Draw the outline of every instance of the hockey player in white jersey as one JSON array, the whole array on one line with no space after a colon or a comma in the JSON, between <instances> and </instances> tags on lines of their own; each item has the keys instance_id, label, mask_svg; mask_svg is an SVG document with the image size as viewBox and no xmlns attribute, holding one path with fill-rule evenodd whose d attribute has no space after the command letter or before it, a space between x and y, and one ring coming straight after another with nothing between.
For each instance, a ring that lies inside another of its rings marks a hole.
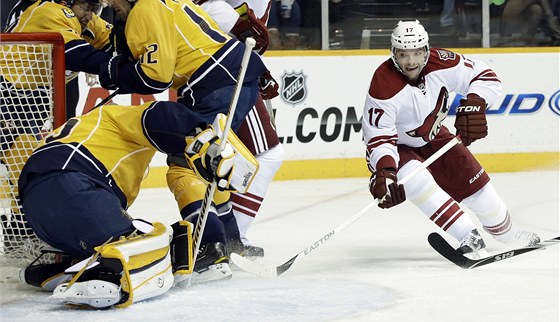
<instances>
[{"instance_id":1,"label":"hockey player in white jersey","mask_svg":"<svg viewBox=\"0 0 560 322\"><path fill-rule=\"evenodd\" d=\"M241 239L228 240L228 247L229 251L252 257L261 257L265 254L263 249L250 243L247 238L247 233L265 197L268 188L275 174L282 164L284 157L284 153L274 125L269 114L263 100L269 100L278 95L278 85L268 71L266 77L260 77L260 96L237 132L240 139L256 157L259 162L259 170L247 193L232 193L229 201L217 197L215 201L222 218L226 221L229 212L233 211ZM269 39L266 26L272 1L265 0L192 0L203 8L216 22L223 31L233 34L243 41L243 35L254 37L257 44L255 48L261 55L267 50ZM193 207L185 206L195 211L199 208L192 203ZM232 228L226 224L226 231Z\"/></svg>"},{"instance_id":2,"label":"hockey player in white jersey","mask_svg":"<svg viewBox=\"0 0 560 322\"><path fill-rule=\"evenodd\" d=\"M400 21L391 35L391 58L378 67L373 76L365 104L362 123L368 166L371 172L370 189L373 196L380 200L379 208L389 208L401 203L408 198L435 224L459 241L459 252L477 257L485 254L485 243L472 220L459 206L460 201L476 214L485 231L502 243L524 246L536 244L541 240L536 234L518 229L514 226L506 205L496 192L486 172L467 148L473 142L486 137L488 130L485 114L486 108L494 103L500 95L502 86L496 74L483 62L469 59L459 54L443 49L429 47L428 34L419 21ZM463 143L456 146L414 177L404 185L397 185L397 179L404 177L440 148L452 139L453 135L442 123L449 111L448 92L454 92L464 96L456 110L455 128Z\"/></svg>"}]
</instances>

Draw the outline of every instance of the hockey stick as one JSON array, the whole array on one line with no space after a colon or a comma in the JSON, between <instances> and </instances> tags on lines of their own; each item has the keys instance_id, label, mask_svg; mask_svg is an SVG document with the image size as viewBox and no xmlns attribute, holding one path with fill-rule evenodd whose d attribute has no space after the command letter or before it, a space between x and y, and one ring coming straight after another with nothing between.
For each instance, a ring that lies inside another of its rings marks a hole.
<instances>
[{"instance_id":1,"label":"hockey stick","mask_svg":"<svg viewBox=\"0 0 560 322\"><path fill-rule=\"evenodd\" d=\"M320 239L309 245L302 251L297 254L286 262L276 267L266 266L261 263L249 260L233 252L230 256L233 262L241 269L256 275L266 277L272 277L279 276L288 270L294 263L310 253L331 239L361 217L380 202L376 198L374 200L348 219L338 226L322 236ZM457 136L450 141L436 152L410 173L397 183L404 184L440 157L457 144L461 142L460 137Z\"/></svg>"},{"instance_id":2,"label":"hockey stick","mask_svg":"<svg viewBox=\"0 0 560 322\"><path fill-rule=\"evenodd\" d=\"M479 259L472 259L468 258L453 248L442 236L437 233L432 233L428 236L428 240L431 246L441 255L456 265L464 269L470 269L500 261L529 252L559 243L560 243L560 236L547 240L541 242L535 245L518 248Z\"/></svg>"},{"instance_id":3,"label":"hockey stick","mask_svg":"<svg viewBox=\"0 0 560 322\"><path fill-rule=\"evenodd\" d=\"M106 104L113 98L117 95L119 94L119 89L117 89L114 91L99 103L90 110L90 111L95 109Z\"/></svg>"},{"instance_id":4,"label":"hockey stick","mask_svg":"<svg viewBox=\"0 0 560 322\"><path fill-rule=\"evenodd\" d=\"M268 100L264 100L267 112L269 113L270 119L273 126L276 127L275 118L272 104L270 99Z\"/></svg>"},{"instance_id":5,"label":"hockey stick","mask_svg":"<svg viewBox=\"0 0 560 322\"><path fill-rule=\"evenodd\" d=\"M251 53L256 43L254 39L250 37L248 37L245 42L245 48L241 63L239 73L233 95L230 104L225 126L220 139L219 151L223 151L227 142L227 137L230 130L240 94ZM202 234L207 221L208 215L217 185L216 180L213 180L207 187L202 203L200 212L193 234L193 260L192 264L194 269L202 238ZM189 286L190 284L192 275L189 275Z\"/></svg>"}]
</instances>

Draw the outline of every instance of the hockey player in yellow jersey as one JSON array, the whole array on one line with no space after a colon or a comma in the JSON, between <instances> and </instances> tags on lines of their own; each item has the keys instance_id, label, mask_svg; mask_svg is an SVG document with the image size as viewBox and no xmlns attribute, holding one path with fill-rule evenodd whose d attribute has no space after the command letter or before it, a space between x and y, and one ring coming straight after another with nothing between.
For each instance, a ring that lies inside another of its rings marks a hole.
<instances>
[{"instance_id":1,"label":"hockey player in yellow jersey","mask_svg":"<svg viewBox=\"0 0 560 322\"><path fill-rule=\"evenodd\" d=\"M106 66L107 70L100 74L101 85L110 89L118 88L119 92L152 93L160 92L170 87L178 90L178 101L205 116L207 122L211 122L215 114L227 112L239 70L244 44L224 33L204 11L190 0L180 1L139 0L130 2L126 0L107 0L109 6L113 7L120 19L126 21L125 32L126 40L133 59L132 63L126 56L117 56ZM192 170L181 167L181 156L171 156L169 161L168 185L178 202L183 218L197 216L200 203L194 205L195 210L185 210L185 206L200 200L195 192L204 195L205 185L197 180ZM252 52L231 128L237 130L247 114L254 106L258 93L258 79L266 69L260 57ZM187 183L181 179L185 177L193 178ZM199 256L205 256L203 249Z\"/></svg>"},{"instance_id":2,"label":"hockey player in yellow jersey","mask_svg":"<svg viewBox=\"0 0 560 322\"><path fill-rule=\"evenodd\" d=\"M177 90L179 102L206 116L209 124L217 112L226 113L240 67L245 45L222 32L213 20L198 6L187 0L178 1L174 0L106 0L109 6L114 8L119 18L126 21L125 36L133 61L123 55L117 56L103 66L100 72L100 84L107 89L118 89L120 93L138 93L142 94L159 93L170 87ZM255 102L258 92L257 79L266 69L260 57L254 52L250 58L232 127L236 129Z\"/></svg>"},{"instance_id":3,"label":"hockey player in yellow jersey","mask_svg":"<svg viewBox=\"0 0 560 322\"><path fill-rule=\"evenodd\" d=\"M53 103L51 97L53 89L47 80L52 80L51 68L48 64L52 53L48 46L26 46L0 45L0 148L0 167L8 170L4 180L0 179L0 199L12 199L12 208L10 216L2 216L2 226L6 227L16 222L22 222L16 197L17 191L14 187L17 183L18 176L24 161L41 139L41 132L52 131L52 119L51 110ZM20 33L53 32L61 34L65 45L65 67L67 71L81 71L97 74L102 61L108 61L111 57L109 41L112 26L95 15L101 7L99 0L61 0L59 1L20 1L11 12L6 32ZM6 195L6 191L11 191L12 196ZM66 119L63 114L60 119Z\"/></svg>"},{"instance_id":4,"label":"hockey player in yellow jersey","mask_svg":"<svg viewBox=\"0 0 560 322\"><path fill-rule=\"evenodd\" d=\"M98 74L100 64L109 60L113 54L109 52L110 44L109 40L112 26L97 15L100 11L101 7L99 0L63 0L59 1L47 1L23 2L29 7L20 7L21 13L18 18L13 20L6 28L6 32L59 32L64 39L65 47L65 66L67 70L76 71L81 71L93 74ZM19 83L13 75L24 75L29 74L29 61L23 58L18 66L0 66L3 75L14 87L27 89L28 84L33 83L28 81ZM2 55L25 55L25 53L16 53L7 46L2 46ZM14 73L7 69L17 68L19 73ZM40 75L34 76L38 81L41 86Z\"/></svg>"},{"instance_id":5,"label":"hockey player in yellow jersey","mask_svg":"<svg viewBox=\"0 0 560 322\"><path fill-rule=\"evenodd\" d=\"M221 128L218 121L209 127L201 115L176 102L149 102L138 106L103 106L84 115L73 118L44 139L25 164L19 180L20 195L28 222L39 238L75 258L82 259L95 253L100 256L101 271L88 269L81 279L77 269L66 270L75 273L77 280L64 285L72 275L57 275L53 278L37 279L37 274L44 266L30 266L23 275L26 282L38 286L57 286L54 297L64 302L94 306L127 305L133 302L161 294L173 284L173 274L178 268L172 266L170 256L192 269L192 264L169 252L193 250L190 245L182 244L169 249L170 238L177 237L177 224L172 229L164 224L156 223L138 226L126 212L137 196L143 177L154 154L158 151L169 154L182 154L202 180L217 180L219 189L236 189L235 179L243 168L238 166L240 158L252 164L257 163L231 131L226 146L221 153L218 147ZM215 216L209 216L207 226L202 237L202 243L209 247L225 242L225 235L219 219ZM116 270L109 264L116 259L120 260ZM137 229L141 231L139 240L131 235ZM101 304L100 298L109 299ZM126 276L127 282L123 282L122 276ZM179 223L184 227L190 225Z\"/></svg>"},{"instance_id":6,"label":"hockey player in yellow jersey","mask_svg":"<svg viewBox=\"0 0 560 322\"><path fill-rule=\"evenodd\" d=\"M44 1L26 1L15 7L10 23L6 28L6 32L56 32L62 35L65 45L65 69L72 71L80 71L97 74L101 63L111 58L109 36L111 32L111 25L100 18L95 14L101 7L99 0L67 0L58 2ZM38 135L48 119L51 101L49 94L51 90L45 80L49 79L49 69L42 67L43 61L48 61L47 57L51 54L47 47L30 47L3 45L0 51L0 89L2 93L0 100L1 113L0 118L0 124L14 124L14 127L2 127L0 135L0 143L1 151L7 151L15 139L24 134ZM30 119L36 120L31 124Z\"/></svg>"}]
</instances>

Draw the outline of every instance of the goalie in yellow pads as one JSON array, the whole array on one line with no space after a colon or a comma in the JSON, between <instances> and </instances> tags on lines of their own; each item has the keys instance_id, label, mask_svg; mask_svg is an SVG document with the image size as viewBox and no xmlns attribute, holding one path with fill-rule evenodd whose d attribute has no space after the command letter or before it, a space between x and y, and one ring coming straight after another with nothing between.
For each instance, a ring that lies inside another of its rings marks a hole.
<instances>
[{"instance_id":1,"label":"goalie in yellow pads","mask_svg":"<svg viewBox=\"0 0 560 322\"><path fill-rule=\"evenodd\" d=\"M159 222L151 224L137 220L133 223L140 233L130 237L123 237L118 241L95 247L96 254L69 268L65 272L73 276L69 283L62 283L55 288L52 298L64 303L89 306L98 308L111 306L124 307L137 302L163 294L169 290L175 281L174 274L179 275L191 274L192 269L186 268L193 258L192 253L191 224L185 221L178 222L171 227ZM187 250L183 253L171 250L178 248ZM173 248L169 247L172 242Z\"/></svg>"},{"instance_id":2,"label":"goalie in yellow pads","mask_svg":"<svg viewBox=\"0 0 560 322\"><path fill-rule=\"evenodd\" d=\"M207 125L199 114L180 104L172 102L150 102L137 106L103 106L85 115L73 118L44 139L25 164L19 180L19 190L24 210L30 226L40 239L76 259L85 260L78 269L71 269L62 274L40 274L46 267L37 265L27 268L21 276L28 284L53 288L62 282L69 283L58 287L53 298L63 302L99 307L115 305L125 306L137 301L159 295L173 284L173 273L190 274L194 265L189 260L189 246L185 246L186 226L177 224L182 232L173 234L174 229L155 223L144 229L137 229L126 211L138 195L140 184L151 160L156 151L176 155L182 153L196 174L203 180L216 180L220 189L233 189L247 185L258 168L256 161L244 147L228 136L228 143L223 151L218 151L219 139L215 127ZM202 237L202 245L213 245L225 239L223 230L208 224ZM209 267L200 266L198 260L195 268L201 273ZM119 294L95 293L102 289ZM91 285L103 285L92 293ZM209 215L208 222L220 220ZM170 249L169 243L172 238L175 243ZM248 178L247 184L238 178Z\"/></svg>"}]
</instances>

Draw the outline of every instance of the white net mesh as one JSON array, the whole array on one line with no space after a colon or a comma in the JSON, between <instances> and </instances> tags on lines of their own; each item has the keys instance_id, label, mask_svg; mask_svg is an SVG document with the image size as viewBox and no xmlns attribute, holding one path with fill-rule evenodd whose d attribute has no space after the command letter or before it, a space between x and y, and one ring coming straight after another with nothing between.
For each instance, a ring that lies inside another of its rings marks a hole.
<instances>
[{"instance_id":1,"label":"white net mesh","mask_svg":"<svg viewBox=\"0 0 560 322\"><path fill-rule=\"evenodd\" d=\"M22 42L18 41L6 40L3 36L0 40L0 89L1 93L0 102L0 221L1 228L0 235L0 265L23 266L36 259L45 244L37 238L26 222L18 197L17 181L23 165L44 134L49 133L53 128L53 118L54 104L53 93L54 89L53 74L53 44L27 40Z\"/></svg>"}]
</instances>

